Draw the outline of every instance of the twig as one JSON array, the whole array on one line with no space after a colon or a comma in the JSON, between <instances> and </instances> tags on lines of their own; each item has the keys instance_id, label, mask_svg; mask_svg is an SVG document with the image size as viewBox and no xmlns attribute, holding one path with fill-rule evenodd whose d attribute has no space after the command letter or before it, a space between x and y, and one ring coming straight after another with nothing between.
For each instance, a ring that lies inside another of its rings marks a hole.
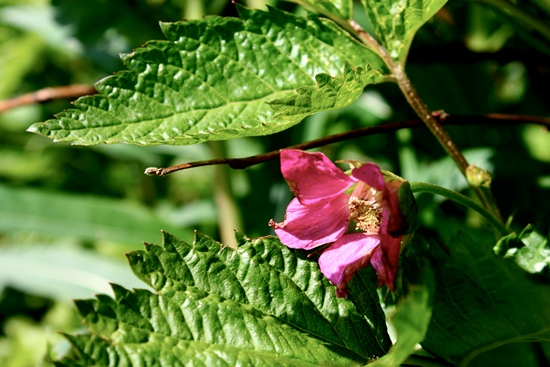
<instances>
[{"instance_id":1,"label":"twig","mask_svg":"<svg viewBox=\"0 0 550 367\"><path fill-rule=\"evenodd\" d=\"M541 117L517 115L493 114L478 116L471 116L447 115L444 113L438 112L433 115L444 125L469 125L488 124L507 125L524 123L528 123L540 125L550 129L550 119ZM386 133L408 128L416 128L425 126L423 122L419 120L409 120L407 121L391 123L359 129L329 136L308 142L288 147L288 149L300 149L304 150L311 149L342 141L353 139L366 136ZM149 167L145 170L145 174L150 175L155 175L161 177L177 171L195 167L226 164L235 169L244 169L253 165L266 162L272 160L278 159L280 151L278 150L262 154L243 158L228 158L208 160L185 163L164 168Z\"/></svg>"},{"instance_id":2,"label":"twig","mask_svg":"<svg viewBox=\"0 0 550 367\"><path fill-rule=\"evenodd\" d=\"M12 108L34 103L43 102L55 99L70 98L75 98L87 95L96 94L97 92L93 86L78 84L77 85L73 85L57 87L50 87L46 88L2 101L0 101L0 113L4 112Z\"/></svg>"}]
</instances>

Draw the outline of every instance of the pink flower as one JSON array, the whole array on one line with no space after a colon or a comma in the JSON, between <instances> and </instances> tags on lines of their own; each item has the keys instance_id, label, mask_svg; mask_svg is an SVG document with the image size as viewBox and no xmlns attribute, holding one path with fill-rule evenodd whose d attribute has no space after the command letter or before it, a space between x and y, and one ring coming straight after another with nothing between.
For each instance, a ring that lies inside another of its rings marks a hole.
<instances>
[{"instance_id":1,"label":"pink flower","mask_svg":"<svg viewBox=\"0 0 550 367\"><path fill-rule=\"evenodd\" d=\"M377 273L380 285L385 284L392 290L396 290L394 285L405 221L399 211L398 189L404 181L398 180L386 182L378 166L372 163L366 163L352 170L350 177L332 163L324 154L287 149L281 151L281 170L283 175L296 197L288 205L284 223L275 223L272 219L269 224L273 228L283 244L289 247L308 250L332 242L319 257L319 264L322 272L337 288L337 296L347 297L347 283L356 271L371 264ZM351 218L354 222L357 232L345 234ZM350 195L351 186L356 186Z\"/></svg>"}]
</instances>

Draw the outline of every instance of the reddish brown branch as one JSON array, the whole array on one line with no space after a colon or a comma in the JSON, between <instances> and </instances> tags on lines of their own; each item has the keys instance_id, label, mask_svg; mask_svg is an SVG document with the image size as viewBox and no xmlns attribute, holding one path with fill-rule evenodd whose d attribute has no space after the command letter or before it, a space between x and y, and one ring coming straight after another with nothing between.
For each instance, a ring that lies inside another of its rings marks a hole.
<instances>
[{"instance_id":1,"label":"reddish brown branch","mask_svg":"<svg viewBox=\"0 0 550 367\"><path fill-rule=\"evenodd\" d=\"M4 112L12 108L34 103L43 102L56 99L69 98L75 98L87 95L96 94L97 92L93 86L78 84L80 85L73 85L57 87L50 87L2 101L0 101L0 113Z\"/></svg>"},{"instance_id":2,"label":"reddish brown branch","mask_svg":"<svg viewBox=\"0 0 550 367\"><path fill-rule=\"evenodd\" d=\"M526 123L537 124L550 129L550 119L541 117L517 115L493 114L478 116L461 116L457 115L451 116L437 111L434 115L443 125L476 125L515 124ZM411 120L407 121L390 123L377 126L369 127L342 133L329 136L308 142L295 145L286 148L307 150L346 140L372 135L387 133L407 128L416 128L425 126L423 122L419 120ZM251 166L257 164L272 160L278 159L280 151L278 150L262 154L243 158L239 158L217 159L193 162L162 168L151 167L146 169L145 174L150 175L155 175L161 177L180 170L202 166L226 164L235 169L243 169Z\"/></svg>"}]
</instances>

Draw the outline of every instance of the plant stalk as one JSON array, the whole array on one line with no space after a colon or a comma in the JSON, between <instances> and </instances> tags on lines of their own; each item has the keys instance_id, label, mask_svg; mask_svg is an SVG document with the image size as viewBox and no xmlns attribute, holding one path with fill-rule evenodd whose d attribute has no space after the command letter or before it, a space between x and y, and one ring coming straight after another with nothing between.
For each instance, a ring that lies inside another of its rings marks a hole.
<instances>
[{"instance_id":1,"label":"plant stalk","mask_svg":"<svg viewBox=\"0 0 550 367\"><path fill-rule=\"evenodd\" d=\"M460 150L448 134L443 128L441 123L434 117L435 115L426 105L421 99L404 70L403 66L392 59L385 48L381 45L359 25L351 20L345 28L353 32L361 39L363 43L378 54L384 61L386 65L392 73L391 77L395 80L406 99L417 115L425 124L432 133L437 139L447 153L453 160L461 172L466 178L470 186L484 207L492 212L496 217L500 218L500 214L494 203L490 194L485 190L471 183L467 174L467 170L470 165Z\"/></svg>"},{"instance_id":2,"label":"plant stalk","mask_svg":"<svg viewBox=\"0 0 550 367\"><path fill-rule=\"evenodd\" d=\"M218 213L218 221L221 242L226 246L237 250L238 245L235 236L235 230L242 230L241 215L237 204L235 201L230 182L230 173L228 167L219 165L214 167L215 171L214 197ZM213 141L208 143L215 156L225 156L225 142L217 141Z\"/></svg>"},{"instance_id":3,"label":"plant stalk","mask_svg":"<svg viewBox=\"0 0 550 367\"><path fill-rule=\"evenodd\" d=\"M466 176L466 170L469 165L463 154L448 134L443 128L440 122L434 118L432 113L423 102L404 71L401 65L393 63L393 71L399 87L410 105L414 110L418 116L425 124L432 133L438 140L445 150L453 160L462 173Z\"/></svg>"},{"instance_id":4,"label":"plant stalk","mask_svg":"<svg viewBox=\"0 0 550 367\"><path fill-rule=\"evenodd\" d=\"M511 231L505 226L504 226L499 218L476 202L469 198L459 193L437 185L421 182L411 182L410 184L412 192L425 192L439 195L465 206L477 212L487 220L492 225L497 229L502 236L508 235Z\"/></svg>"},{"instance_id":5,"label":"plant stalk","mask_svg":"<svg viewBox=\"0 0 550 367\"><path fill-rule=\"evenodd\" d=\"M405 97L407 101L414 110L418 116L426 125L438 140L445 150L452 158L462 173L465 175L468 163L463 155L439 122L434 118L432 113L423 102L407 76L402 66L394 61L389 55L387 51L369 34L359 25L355 21L350 21L349 25L354 32L363 42L367 46L378 54L382 58L393 75L392 75Z\"/></svg>"}]
</instances>

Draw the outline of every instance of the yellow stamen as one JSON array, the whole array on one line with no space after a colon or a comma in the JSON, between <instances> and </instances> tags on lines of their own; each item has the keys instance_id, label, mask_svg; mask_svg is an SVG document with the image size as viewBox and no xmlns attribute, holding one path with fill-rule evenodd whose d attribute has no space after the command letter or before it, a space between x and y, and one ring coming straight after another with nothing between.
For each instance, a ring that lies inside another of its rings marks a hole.
<instances>
[{"instance_id":1,"label":"yellow stamen","mask_svg":"<svg viewBox=\"0 0 550 367\"><path fill-rule=\"evenodd\" d=\"M361 230L369 234L378 234L380 230L380 224L382 220L382 203L383 192L376 190L363 182L359 182L352 194L348 203L351 217L356 222L356 229Z\"/></svg>"}]
</instances>

